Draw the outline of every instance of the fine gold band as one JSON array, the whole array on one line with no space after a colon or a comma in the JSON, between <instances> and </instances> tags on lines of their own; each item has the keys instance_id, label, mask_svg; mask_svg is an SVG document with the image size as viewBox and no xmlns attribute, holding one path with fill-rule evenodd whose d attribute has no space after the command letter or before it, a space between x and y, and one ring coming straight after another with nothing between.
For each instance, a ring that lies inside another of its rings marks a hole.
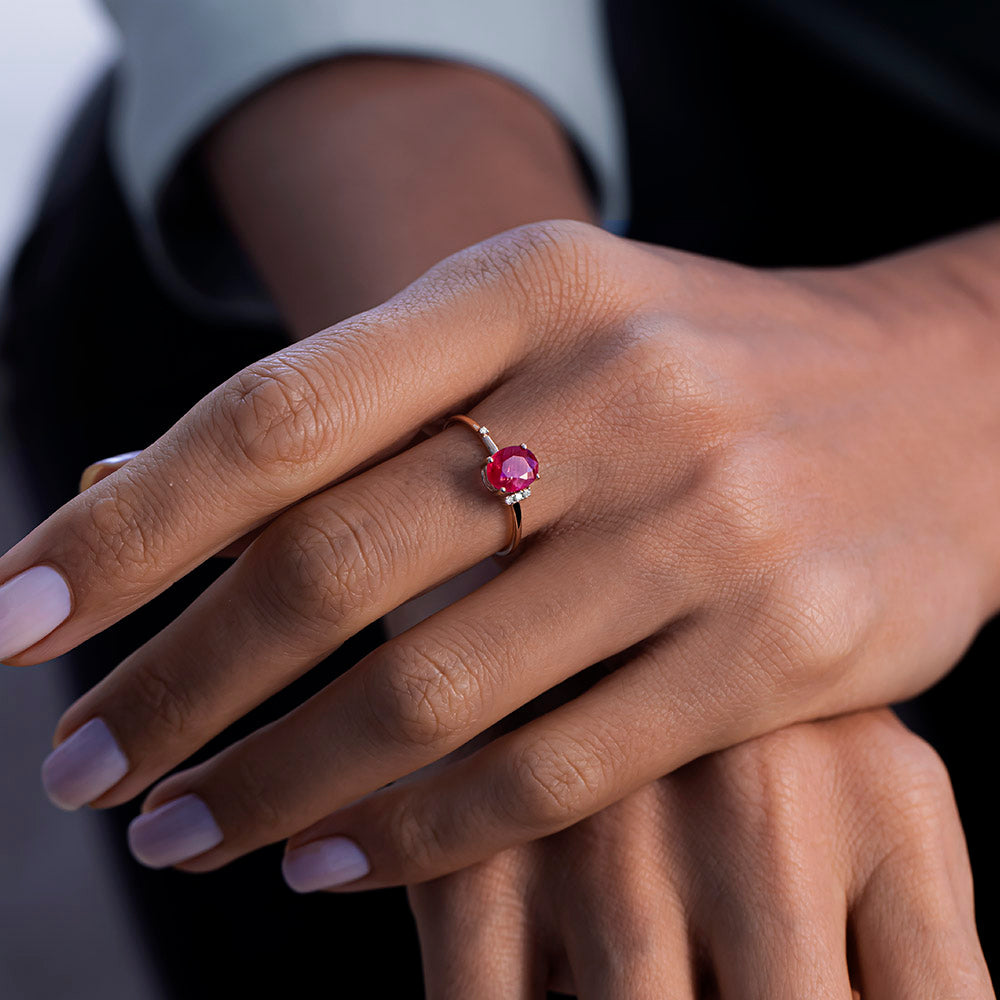
<instances>
[{"instance_id":1,"label":"fine gold band","mask_svg":"<svg viewBox=\"0 0 1000 1000\"><path fill-rule=\"evenodd\" d=\"M448 417L444 423L445 428L453 423L460 423L470 428L481 441L486 449L488 456L495 454L499 449L491 437L487 428L464 414L456 414ZM510 554L520 542L522 533L522 516L520 503L507 501L505 505L510 509L510 531L507 545L495 554L500 557Z\"/></svg>"}]
</instances>

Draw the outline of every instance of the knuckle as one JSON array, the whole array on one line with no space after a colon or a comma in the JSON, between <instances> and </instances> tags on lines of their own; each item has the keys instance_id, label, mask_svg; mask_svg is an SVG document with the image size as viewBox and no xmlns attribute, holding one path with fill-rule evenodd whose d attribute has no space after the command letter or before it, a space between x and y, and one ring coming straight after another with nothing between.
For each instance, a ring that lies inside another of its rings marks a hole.
<instances>
[{"instance_id":1,"label":"knuckle","mask_svg":"<svg viewBox=\"0 0 1000 1000\"><path fill-rule=\"evenodd\" d=\"M409 746L448 748L468 735L482 716L482 688L469 654L439 642L434 649L396 641L384 648L384 660L365 675L366 696L370 712L393 743Z\"/></svg>"},{"instance_id":2,"label":"knuckle","mask_svg":"<svg viewBox=\"0 0 1000 1000\"><path fill-rule=\"evenodd\" d=\"M514 820L533 832L548 832L566 825L574 819L591 811L589 806L598 793L603 765L591 751L579 744L563 746L546 737L537 737L516 748L508 759L510 791L509 808Z\"/></svg>"},{"instance_id":3,"label":"knuckle","mask_svg":"<svg viewBox=\"0 0 1000 1000\"><path fill-rule=\"evenodd\" d=\"M715 535L730 553L739 553L740 558L780 550L787 529L787 513L779 499L783 489L778 485L785 458L780 446L759 436L751 437L734 437L705 457L700 468L703 501Z\"/></svg>"},{"instance_id":4,"label":"knuckle","mask_svg":"<svg viewBox=\"0 0 1000 1000\"><path fill-rule=\"evenodd\" d=\"M595 238L600 239L603 235L602 231L588 224L571 220L550 220L526 224L510 232L511 242L517 253L516 262L520 263L526 260L530 263L552 267L561 271L574 268L587 253Z\"/></svg>"},{"instance_id":5,"label":"knuckle","mask_svg":"<svg viewBox=\"0 0 1000 1000\"><path fill-rule=\"evenodd\" d=\"M951 792L951 781L946 765L937 750L927 741L911 731L900 726L892 751L893 770L906 783L917 785L930 789L942 789Z\"/></svg>"},{"instance_id":6,"label":"knuckle","mask_svg":"<svg viewBox=\"0 0 1000 1000\"><path fill-rule=\"evenodd\" d=\"M385 529L372 514L354 505L340 509L313 510L306 507L287 513L260 552L263 568L255 577L267 590L261 603L269 614L278 614L281 621L293 620L324 631L330 625L350 624L368 607L389 565L388 553L383 541Z\"/></svg>"},{"instance_id":7,"label":"knuckle","mask_svg":"<svg viewBox=\"0 0 1000 1000\"><path fill-rule=\"evenodd\" d=\"M127 484L114 486L110 495L104 496L85 507L86 517L75 528L75 541L86 554L88 561L103 572L112 572L119 579L128 582L141 583L148 578L150 567L161 547L161 540L158 536L156 519L153 515L148 496L140 497L134 495Z\"/></svg>"},{"instance_id":8,"label":"knuckle","mask_svg":"<svg viewBox=\"0 0 1000 1000\"><path fill-rule=\"evenodd\" d=\"M796 725L740 744L719 755L718 786L725 789L742 828L766 832L769 843L794 843L795 833L805 827L826 795L824 775L828 765L829 747L817 730L809 725Z\"/></svg>"},{"instance_id":9,"label":"knuckle","mask_svg":"<svg viewBox=\"0 0 1000 1000\"><path fill-rule=\"evenodd\" d=\"M727 773L731 776L734 785L761 790L768 787L773 776L777 774L792 780L798 775L809 752L808 741L803 739L799 731L801 727L791 726L741 743L728 749L718 756L718 760L725 763Z\"/></svg>"},{"instance_id":10,"label":"knuckle","mask_svg":"<svg viewBox=\"0 0 1000 1000\"><path fill-rule=\"evenodd\" d=\"M866 586L866 574L841 555L814 552L791 560L771 572L770 577L757 596L762 611L754 637L758 658L773 667L779 675L801 686L828 689L842 680L853 664L878 616L876 600Z\"/></svg>"},{"instance_id":11,"label":"knuckle","mask_svg":"<svg viewBox=\"0 0 1000 1000\"><path fill-rule=\"evenodd\" d=\"M187 693L182 683L154 664L150 663L135 671L128 680L127 689L130 716L143 718L147 726L158 734L176 738L183 736L196 718L196 709L192 696Z\"/></svg>"},{"instance_id":12,"label":"knuckle","mask_svg":"<svg viewBox=\"0 0 1000 1000\"><path fill-rule=\"evenodd\" d=\"M632 315L620 328L620 347L615 357L623 373L619 381L624 391L635 395L634 403L650 408L658 418L686 419L684 427L689 437L696 439L710 437L716 425L724 424L738 395L718 392L719 364L714 355L713 346L698 328L675 315L640 312Z\"/></svg>"},{"instance_id":13,"label":"knuckle","mask_svg":"<svg viewBox=\"0 0 1000 1000\"><path fill-rule=\"evenodd\" d=\"M549 220L526 224L504 232L482 244L484 251L493 255L493 259L505 269L532 268L540 266L559 269L576 261L599 230L587 224L568 220Z\"/></svg>"},{"instance_id":14,"label":"knuckle","mask_svg":"<svg viewBox=\"0 0 1000 1000\"><path fill-rule=\"evenodd\" d=\"M568 326L591 314L603 299L604 305L617 298L598 263L605 257L601 249L612 237L595 226L571 220L551 220L532 223L512 229L480 244L475 257L469 261L478 273L514 289L522 303L531 307L544 309L549 322L547 326Z\"/></svg>"},{"instance_id":15,"label":"knuckle","mask_svg":"<svg viewBox=\"0 0 1000 1000\"><path fill-rule=\"evenodd\" d=\"M239 372L222 388L213 415L215 428L223 448L256 470L275 476L293 466L297 468L316 461L330 450L333 444L335 422L315 378L286 359L270 358Z\"/></svg>"},{"instance_id":16,"label":"knuckle","mask_svg":"<svg viewBox=\"0 0 1000 1000\"><path fill-rule=\"evenodd\" d=\"M940 829L942 817L954 811L951 780L945 764L935 749L920 737L899 725L879 739L876 735L869 745L865 767L869 775L868 788L878 789L878 806L876 810L881 822L890 828L894 826L909 838L915 838L917 842L935 840Z\"/></svg>"}]
</instances>

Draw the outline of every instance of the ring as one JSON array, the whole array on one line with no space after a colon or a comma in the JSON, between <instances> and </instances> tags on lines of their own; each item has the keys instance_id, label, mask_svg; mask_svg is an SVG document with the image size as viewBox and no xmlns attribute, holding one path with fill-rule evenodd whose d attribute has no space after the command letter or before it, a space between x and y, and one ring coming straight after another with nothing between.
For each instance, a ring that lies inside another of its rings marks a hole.
<instances>
[{"instance_id":1,"label":"ring","mask_svg":"<svg viewBox=\"0 0 1000 1000\"><path fill-rule=\"evenodd\" d=\"M497 557L509 555L520 542L522 519L520 501L530 496L530 485L540 478L537 459L525 444L498 448L490 435L489 430L466 415L457 414L447 417L444 428L454 422L462 423L474 431L487 449L488 457L481 469L482 481L489 491L501 497L511 512L511 528L507 546L496 553Z\"/></svg>"}]
</instances>

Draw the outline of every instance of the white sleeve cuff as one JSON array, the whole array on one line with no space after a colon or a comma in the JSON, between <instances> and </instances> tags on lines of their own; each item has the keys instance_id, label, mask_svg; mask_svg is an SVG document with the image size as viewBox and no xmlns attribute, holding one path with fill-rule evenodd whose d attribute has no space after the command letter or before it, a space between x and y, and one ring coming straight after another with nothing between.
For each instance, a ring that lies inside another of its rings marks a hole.
<instances>
[{"instance_id":1,"label":"white sleeve cuff","mask_svg":"<svg viewBox=\"0 0 1000 1000\"><path fill-rule=\"evenodd\" d=\"M117 101L112 126L112 155L133 213L159 267L181 277L157 223L158 202L174 171L197 138L241 99L285 73L309 63L351 53L385 52L463 62L499 74L527 90L549 108L577 145L595 178L601 216L613 227L627 215L627 173L622 121L599 0L279 0L104 0L121 29L124 45Z\"/></svg>"}]
</instances>

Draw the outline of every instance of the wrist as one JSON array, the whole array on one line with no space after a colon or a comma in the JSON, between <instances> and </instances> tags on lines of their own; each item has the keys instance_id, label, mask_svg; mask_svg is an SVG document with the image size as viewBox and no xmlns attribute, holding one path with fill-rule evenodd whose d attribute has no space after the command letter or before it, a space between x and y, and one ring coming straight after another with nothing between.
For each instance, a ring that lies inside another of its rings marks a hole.
<instances>
[{"instance_id":1,"label":"wrist","mask_svg":"<svg viewBox=\"0 0 1000 1000\"><path fill-rule=\"evenodd\" d=\"M924 439L915 460L939 461L949 476L945 484L958 505L959 529L967 532L971 568L980 582L983 621L1000 611L1000 441L1000 226L992 226L849 269L865 308L879 334L881 362L894 386L897 372L907 389L899 401L911 409L915 432Z\"/></svg>"},{"instance_id":2,"label":"wrist","mask_svg":"<svg viewBox=\"0 0 1000 1000\"><path fill-rule=\"evenodd\" d=\"M593 210L569 142L544 107L522 90L488 73L460 65L405 58L357 57L332 60L284 78L250 99L219 125L205 144L206 163L223 208L297 336L302 336L384 301L445 256L503 230L551 217L588 218Z\"/></svg>"},{"instance_id":3,"label":"wrist","mask_svg":"<svg viewBox=\"0 0 1000 1000\"><path fill-rule=\"evenodd\" d=\"M956 604L967 605L978 626L1000 610L1000 418L1000 226L994 226L858 265L841 268L788 270L783 275L811 298L809 326L847 351L852 383L870 385L880 405L899 415L903 434L891 443L895 459L924 466L922 504L932 513L962 556L963 573L955 580ZM818 362L834 378L836 364L824 349ZM879 420L870 429L872 434L891 433ZM917 536L911 545L929 544Z\"/></svg>"}]
</instances>

